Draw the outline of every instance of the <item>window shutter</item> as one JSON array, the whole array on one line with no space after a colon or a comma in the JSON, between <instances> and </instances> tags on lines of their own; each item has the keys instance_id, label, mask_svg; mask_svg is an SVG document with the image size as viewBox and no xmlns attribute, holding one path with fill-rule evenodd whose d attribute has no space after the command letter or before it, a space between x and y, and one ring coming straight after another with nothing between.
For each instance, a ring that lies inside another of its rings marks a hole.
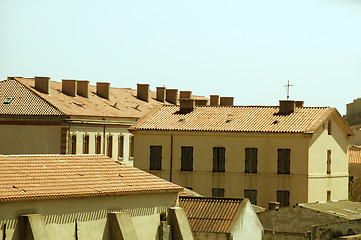
<instances>
[{"instance_id":1,"label":"window shutter","mask_svg":"<svg viewBox=\"0 0 361 240\"><path fill-rule=\"evenodd\" d=\"M193 147L187 147L187 170L192 171L193 171Z\"/></svg>"},{"instance_id":2,"label":"window shutter","mask_svg":"<svg viewBox=\"0 0 361 240\"><path fill-rule=\"evenodd\" d=\"M250 173L251 172L250 165L250 148L246 148L245 151L245 171L246 173Z\"/></svg>"},{"instance_id":3,"label":"window shutter","mask_svg":"<svg viewBox=\"0 0 361 240\"><path fill-rule=\"evenodd\" d=\"M161 170L161 166L162 154L162 148L161 146L157 146L156 149L157 149L156 152L156 168L157 170Z\"/></svg>"},{"instance_id":4,"label":"window shutter","mask_svg":"<svg viewBox=\"0 0 361 240\"><path fill-rule=\"evenodd\" d=\"M290 149L285 149L285 159L284 157L285 161L285 173L288 173L289 175L290 171Z\"/></svg>"},{"instance_id":5,"label":"window shutter","mask_svg":"<svg viewBox=\"0 0 361 240\"><path fill-rule=\"evenodd\" d=\"M216 147L214 147L213 150L213 171L218 171L218 151Z\"/></svg>"},{"instance_id":6,"label":"window shutter","mask_svg":"<svg viewBox=\"0 0 361 240\"><path fill-rule=\"evenodd\" d=\"M251 172L253 173L257 173L257 153L258 149L256 148L252 148L251 155Z\"/></svg>"},{"instance_id":7,"label":"window shutter","mask_svg":"<svg viewBox=\"0 0 361 240\"><path fill-rule=\"evenodd\" d=\"M219 149L219 171L224 172L225 170L225 149L226 148L222 147L220 148Z\"/></svg>"}]
</instances>

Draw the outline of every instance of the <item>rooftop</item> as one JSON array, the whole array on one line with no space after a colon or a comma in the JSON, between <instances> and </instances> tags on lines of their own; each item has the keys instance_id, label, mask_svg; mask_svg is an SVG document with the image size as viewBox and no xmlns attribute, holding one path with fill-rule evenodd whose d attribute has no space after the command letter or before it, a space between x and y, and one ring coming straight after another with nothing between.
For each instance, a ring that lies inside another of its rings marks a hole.
<instances>
[{"instance_id":1,"label":"rooftop","mask_svg":"<svg viewBox=\"0 0 361 240\"><path fill-rule=\"evenodd\" d=\"M133 167L118 162L102 155L0 155L0 170L1 174L0 183L0 201L8 201L30 199L43 199L75 197L115 195L120 195L144 193L180 192L183 188L167 181Z\"/></svg>"}]
</instances>

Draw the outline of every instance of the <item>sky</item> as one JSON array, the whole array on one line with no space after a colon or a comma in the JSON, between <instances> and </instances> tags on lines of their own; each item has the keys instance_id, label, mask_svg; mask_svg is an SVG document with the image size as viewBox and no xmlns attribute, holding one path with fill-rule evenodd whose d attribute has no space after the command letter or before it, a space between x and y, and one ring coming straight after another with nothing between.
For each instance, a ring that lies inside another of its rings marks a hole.
<instances>
[{"instance_id":1,"label":"sky","mask_svg":"<svg viewBox=\"0 0 361 240\"><path fill-rule=\"evenodd\" d=\"M134 0L130 1L114 0L0 0L0 80L11 76L31 77L38 76L47 76L56 81L63 79L89 80L93 85L97 82L110 82L113 87L136 88L136 83L149 83L152 91L158 86L183 90L191 90L193 94L208 96L212 94L235 97L235 105L278 105L279 100L286 98L286 84L290 80L290 99L303 100L306 106L335 106L341 114L346 114L346 104L361 96L361 0L254 0L196 0Z\"/></svg>"}]
</instances>

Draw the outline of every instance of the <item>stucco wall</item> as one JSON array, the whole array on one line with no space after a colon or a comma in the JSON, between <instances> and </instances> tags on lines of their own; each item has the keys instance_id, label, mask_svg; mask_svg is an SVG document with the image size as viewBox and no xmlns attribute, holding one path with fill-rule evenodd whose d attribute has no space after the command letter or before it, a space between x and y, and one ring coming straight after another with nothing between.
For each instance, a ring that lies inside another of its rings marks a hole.
<instances>
[{"instance_id":1,"label":"stucco wall","mask_svg":"<svg viewBox=\"0 0 361 240\"><path fill-rule=\"evenodd\" d=\"M312 227L312 235L311 239L314 240L322 239L323 240L330 240L337 239L342 236L345 236L359 234L361 233L361 220L354 220L350 221L342 222L315 226Z\"/></svg>"},{"instance_id":2,"label":"stucco wall","mask_svg":"<svg viewBox=\"0 0 361 240\"><path fill-rule=\"evenodd\" d=\"M353 181L350 184L350 196L352 201L361 201L361 164L349 164L349 175L353 177Z\"/></svg>"}]
</instances>

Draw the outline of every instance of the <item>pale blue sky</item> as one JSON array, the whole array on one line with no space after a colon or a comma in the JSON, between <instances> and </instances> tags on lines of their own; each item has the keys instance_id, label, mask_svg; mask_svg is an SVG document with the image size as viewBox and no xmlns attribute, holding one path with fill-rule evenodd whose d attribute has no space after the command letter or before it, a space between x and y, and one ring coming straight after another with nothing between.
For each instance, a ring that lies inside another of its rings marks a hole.
<instances>
[{"instance_id":1,"label":"pale blue sky","mask_svg":"<svg viewBox=\"0 0 361 240\"><path fill-rule=\"evenodd\" d=\"M288 79L295 86L291 88L291 98L305 101L305 106L335 106L341 114L345 114L345 105L361 95L361 0L260 0L256 1L234 0L225 1L215 0L177 0L152 1L138 0L127 1L115 0L92 1L78 0L0 0L0 76L2 80L9 76L50 76L52 80L71 79L88 79L93 84L98 81L110 81L112 86L136 88L136 83L150 83L153 91L157 85L184 90L192 90L194 94L203 95L218 94L222 96L234 96L236 105L278 105L278 100L286 98L285 85Z\"/></svg>"}]
</instances>

